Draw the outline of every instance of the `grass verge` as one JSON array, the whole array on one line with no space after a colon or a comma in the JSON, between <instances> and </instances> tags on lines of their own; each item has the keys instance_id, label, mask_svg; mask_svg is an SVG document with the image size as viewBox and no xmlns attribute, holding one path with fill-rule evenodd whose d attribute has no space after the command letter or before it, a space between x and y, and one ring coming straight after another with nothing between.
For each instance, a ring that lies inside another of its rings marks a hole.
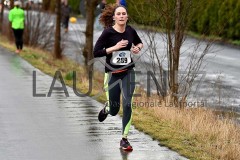
<instances>
[{"instance_id":1,"label":"grass verge","mask_svg":"<svg viewBox=\"0 0 240 160\"><path fill-rule=\"evenodd\" d=\"M192 108L180 109L166 106L170 106L168 101L164 101L154 96L147 98L144 92L140 89L136 92L143 96L134 99L133 123L136 128L150 135L154 139L159 140L160 144L165 146L178 152L182 155L195 160L202 159L206 160L215 159L237 160L240 156L240 127L235 124L229 119L219 119L211 110L204 108ZM20 56L31 64L45 73L53 76L56 71L61 71L65 83L72 87L72 71L76 71L78 79L77 89L85 94L88 90L88 80L84 67L66 58L59 60L55 60L51 53L45 52L41 50L28 47L26 46ZM103 82L103 74L95 72L94 74L92 96L98 93L102 90ZM0 36L0 45L14 52L14 47L13 43L9 43L7 40ZM106 101L104 94L97 99L101 102ZM139 104L146 104L142 106Z\"/></svg>"}]
</instances>

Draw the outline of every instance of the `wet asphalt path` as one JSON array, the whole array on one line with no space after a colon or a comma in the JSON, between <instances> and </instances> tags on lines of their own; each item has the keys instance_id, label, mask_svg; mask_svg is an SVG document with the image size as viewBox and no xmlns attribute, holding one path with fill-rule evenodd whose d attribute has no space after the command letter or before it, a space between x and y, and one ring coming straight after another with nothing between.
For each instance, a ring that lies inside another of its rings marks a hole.
<instances>
[{"instance_id":1,"label":"wet asphalt path","mask_svg":"<svg viewBox=\"0 0 240 160\"><path fill-rule=\"evenodd\" d=\"M33 97L32 91L33 87L33 71L36 71L36 94L47 94L51 85L52 77L44 74L40 71L36 69L16 55L0 47L0 100L0 159L3 160L168 160L185 159L175 152L170 150L165 147L161 147L157 141L153 141L150 137L138 131L132 125L129 138L134 148L133 152L128 154L122 153L119 149L119 143L121 136L121 116L110 117L103 123L98 122L97 117L98 112L102 108L102 104L88 97L77 97L69 86L67 89L70 96L66 97L64 92L54 91L51 97ZM54 85L61 86L60 83Z\"/></svg>"}]
</instances>

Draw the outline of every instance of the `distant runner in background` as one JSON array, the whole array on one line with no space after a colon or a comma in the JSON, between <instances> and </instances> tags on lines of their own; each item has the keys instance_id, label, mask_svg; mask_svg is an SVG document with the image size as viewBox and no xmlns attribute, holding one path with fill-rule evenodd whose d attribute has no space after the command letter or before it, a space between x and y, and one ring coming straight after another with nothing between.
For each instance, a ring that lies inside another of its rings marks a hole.
<instances>
[{"instance_id":1,"label":"distant runner in background","mask_svg":"<svg viewBox=\"0 0 240 160\"><path fill-rule=\"evenodd\" d=\"M100 10L100 15L99 13L95 20L95 23L94 28L98 30L103 30L103 26L99 23L99 19L101 15L101 14L105 7L107 3L106 0L102 0L100 4L98 4L97 9L98 10Z\"/></svg>"},{"instance_id":2,"label":"distant runner in background","mask_svg":"<svg viewBox=\"0 0 240 160\"><path fill-rule=\"evenodd\" d=\"M102 0L100 4L99 3L101 11L104 9L107 3L106 0Z\"/></svg>"},{"instance_id":3,"label":"distant runner in background","mask_svg":"<svg viewBox=\"0 0 240 160\"><path fill-rule=\"evenodd\" d=\"M119 5L121 5L127 7L127 3L126 0L116 0L116 4Z\"/></svg>"},{"instance_id":4,"label":"distant runner in background","mask_svg":"<svg viewBox=\"0 0 240 160\"><path fill-rule=\"evenodd\" d=\"M11 22L11 26L14 34L16 46L17 49L16 52L18 54L20 53L23 47L23 39L24 25L25 17L24 10L20 8L21 6L21 2L19 1L15 1L14 4L14 8L10 10L9 15L8 17L10 22Z\"/></svg>"},{"instance_id":5,"label":"distant runner in background","mask_svg":"<svg viewBox=\"0 0 240 160\"><path fill-rule=\"evenodd\" d=\"M62 13L62 24L65 30L65 34L66 33L68 32L69 20L71 11L71 7L69 6L67 2L63 2L62 5L62 9L61 7Z\"/></svg>"}]
</instances>

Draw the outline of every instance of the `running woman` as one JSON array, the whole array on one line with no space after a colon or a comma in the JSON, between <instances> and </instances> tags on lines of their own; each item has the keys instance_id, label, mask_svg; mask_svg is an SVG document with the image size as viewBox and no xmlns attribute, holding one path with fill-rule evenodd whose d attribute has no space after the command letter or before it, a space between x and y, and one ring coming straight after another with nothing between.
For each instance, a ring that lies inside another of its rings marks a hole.
<instances>
[{"instance_id":1,"label":"running woman","mask_svg":"<svg viewBox=\"0 0 240 160\"><path fill-rule=\"evenodd\" d=\"M105 74L104 83L105 81L104 88L109 91L106 92L107 100L105 106L99 113L98 118L101 123L107 118L108 114L115 116L119 112L120 106L120 97L122 92L123 111L122 126L122 138L120 142L120 148L127 151L132 151L133 149L129 142L127 138L129 131L132 119L132 98L134 93L135 87L135 79L134 64L130 54L137 54L142 50L143 46L142 42L137 33L131 26L127 25L128 17L127 9L123 6L107 5L105 9L104 9L100 18L100 22L106 27L98 39L95 45L94 52L94 57L102 57L106 56Z\"/></svg>"}]
</instances>

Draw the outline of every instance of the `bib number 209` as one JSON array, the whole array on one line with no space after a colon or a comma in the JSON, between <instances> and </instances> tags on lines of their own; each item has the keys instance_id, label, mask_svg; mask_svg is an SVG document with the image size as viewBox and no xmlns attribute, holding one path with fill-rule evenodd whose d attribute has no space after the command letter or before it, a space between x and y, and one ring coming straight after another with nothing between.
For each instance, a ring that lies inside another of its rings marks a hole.
<instances>
[{"instance_id":1,"label":"bib number 209","mask_svg":"<svg viewBox=\"0 0 240 160\"><path fill-rule=\"evenodd\" d=\"M128 62L127 58L117 58L117 63L127 63Z\"/></svg>"},{"instance_id":2,"label":"bib number 209","mask_svg":"<svg viewBox=\"0 0 240 160\"><path fill-rule=\"evenodd\" d=\"M131 58L130 51L125 51L125 50L123 51L117 51L112 53L112 56L111 63L115 65L127 65L131 62Z\"/></svg>"}]
</instances>

